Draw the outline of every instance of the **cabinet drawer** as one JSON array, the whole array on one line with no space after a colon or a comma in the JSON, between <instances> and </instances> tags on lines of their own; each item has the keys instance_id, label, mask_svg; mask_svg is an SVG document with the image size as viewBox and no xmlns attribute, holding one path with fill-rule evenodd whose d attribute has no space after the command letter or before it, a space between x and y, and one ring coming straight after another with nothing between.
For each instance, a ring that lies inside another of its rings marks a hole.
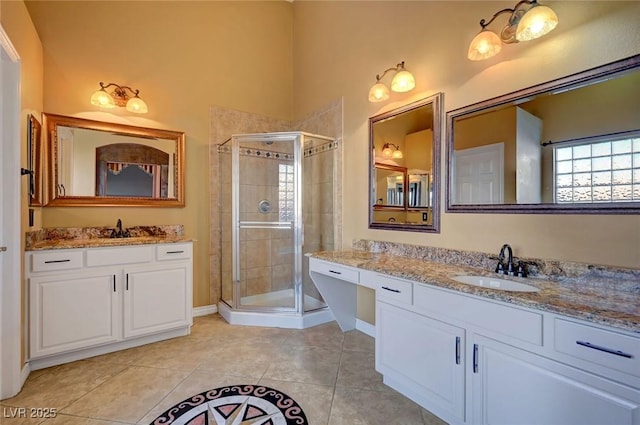
<instances>
[{"instance_id":1,"label":"cabinet drawer","mask_svg":"<svg viewBox=\"0 0 640 425\"><path fill-rule=\"evenodd\" d=\"M192 243L178 243L176 244L172 244L160 245L156 246L156 250L157 260L160 261L171 260L188 259L192 257Z\"/></svg>"},{"instance_id":2,"label":"cabinet drawer","mask_svg":"<svg viewBox=\"0 0 640 425\"><path fill-rule=\"evenodd\" d=\"M584 360L640 377L640 339L593 327L556 318L554 328L555 332L554 341L554 347L556 351Z\"/></svg>"},{"instance_id":3,"label":"cabinet drawer","mask_svg":"<svg viewBox=\"0 0 640 425\"><path fill-rule=\"evenodd\" d=\"M403 305L411 305L413 300L413 285L411 282L403 280L382 275L376 275L376 295L377 299Z\"/></svg>"},{"instance_id":4,"label":"cabinet drawer","mask_svg":"<svg viewBox=\"0 0 640 425\"><path fill-rule=\"evenodd\" d=\"M416 308L423 309L426 314L458 320L506 336L537 345L542 345L542 331L543 315L516 308L506 306L432 288L422 285L415 285L414 304Z\"/></svg>"},{"instance_id":5,"label":"cabinet drawer","mask_svg":"<svg viewBox=\"0 0 640 425\"><path fill-rule=\"evenodd\" d=\"M31 254L31 272L39 272L74 269L83 267L83 252L74 250L63 249L61 250L42 252L35 252Z\"/></svg>"},{"instance_id":6,"label":"cabinet drawer","mask_svg":"<svg viewBox=\"0 0 640 425\"><path fill-rule=\"evenodd\" d=\"M311 259L310 264L310 271L312 271L326 275L354 283L359 283L359 271L345 266L338 265L334 263L326 262L315 259Z\"/></svg>"},{"instance_id":7,"label":"cabinet drawer","mask_svg":"<svg viewBox=\"0 0 640 425\"><path fill-rule=\"evenodd\" d=\"M118 265L138 263L149 262L153 260L153 245L140 245L136 246L105 248L87 249L87 266L91 267L96 266L101 266Z\"/></svg>"}]
</instances>

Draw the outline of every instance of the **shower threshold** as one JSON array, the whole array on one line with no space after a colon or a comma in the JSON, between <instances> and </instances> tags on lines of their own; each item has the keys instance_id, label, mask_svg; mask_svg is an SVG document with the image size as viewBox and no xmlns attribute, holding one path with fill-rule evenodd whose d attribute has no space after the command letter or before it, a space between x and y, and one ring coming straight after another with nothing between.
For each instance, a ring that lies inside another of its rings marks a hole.
<instances>
[{"instance_id":1,"label":"shower threshold","mask_svg":"<svg viewBox=\"0 0 640 425\"><path fill-rule=\"evenodd\" d=\"M252 311L248 309L237 310L232 308L224 301L218 302L218 312L227 322L233 325L260 326L299 329L304 329L333 321L334 317L331 311L324 303L305 294L305 306L313 308L301 314L283 311ZM248 307L254 306L260 308L290 305L283 300L290 300L293 307L293 290L286 290L272 293L243 297L242 303Z\"/></svg>"}]
</instances>

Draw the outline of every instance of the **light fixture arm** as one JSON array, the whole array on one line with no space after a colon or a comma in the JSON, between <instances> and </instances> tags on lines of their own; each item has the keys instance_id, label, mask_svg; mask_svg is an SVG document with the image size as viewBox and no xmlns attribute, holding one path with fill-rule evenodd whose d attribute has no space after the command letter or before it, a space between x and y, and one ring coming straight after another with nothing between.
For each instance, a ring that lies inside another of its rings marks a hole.
<instances>
[{"instance_id":1,"label":"light fixture arm","mask_svg":"<svg viewBox=\"0 0 640 425\"><path fill-rule=\"evenodd\" d=\"M485 19L481 19L480 25L483 30L493 22L496 18L502 14L511 12L512 16L509 20L512 25L512 20L516 11L520 8L521 5L525 4L532 5L538 2L535 0L522 0L516 4L513 8L506 8L496 12L487 23Z\"/></svg>"},{"instance_id":2,"label":"light fixture arm","mask_svg":"<svg viewBox=\"0 0 640 425\"><path fill-rule=\"evenodd\" d=\"M128 97L126 90L128 90L132 93L134 97L139 97L140 90L135 90L127 86L121 86L115 83L110 83L105 85L103 82L98 83L100 84L101 89L105 90L110 87L113 86L115 87L114 92L119 97L124 98Z\"/></svg>"},{"instance_id":3,"label":"light fixture arm","mask_svg":"<svg viewBox=\"0 0 640 425\"><path fill-rule=\"evenodd\" d=\"M376 81L378 82L383 78L384 78L387 73L393 71L398 71L404 69L404 61L402 61L402 62L396 65L396 67L392 67L385 70L384 71L382 74L382 75L377 74L376 77Z\"/></svg>"}]
</instances>

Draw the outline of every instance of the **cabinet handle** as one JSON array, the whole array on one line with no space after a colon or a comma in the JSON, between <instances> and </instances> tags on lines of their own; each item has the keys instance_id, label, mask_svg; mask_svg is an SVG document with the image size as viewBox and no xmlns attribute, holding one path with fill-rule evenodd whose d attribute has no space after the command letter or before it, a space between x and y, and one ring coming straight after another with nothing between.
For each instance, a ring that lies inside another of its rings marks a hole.
<instances>
[{"instance_id":1,"label":"cabinet handle","mask_svg":"<svg viewBox=\"0 0 640 425\"><path fill-rule=\"evenodd\" d=\"M115 294L116 290L116 276L114 273L113 278L113 291Z\"/></svg>"},{"instance_id":2,"label":"cabinet handle","mask_svg":"<svg viewBox=\"0 0 640 425\"><path fill-rule=\"evenodd\" d=\"M330 274L331 273L336 274L341 276L342 272L332 270L328 270Z\"/></svg>"},{"instance_id":3,"label":"cabinet handle","mask_svg":"<svg viewBox=\"0 0 640 425\"><path fill-rule=\"evenodd\" d=\"M184 253L184 250L179 250L175 251L167 251L166 254L177 254Z\"/></svg>"},{"instance_id":4,"label":"cabinet handle","mask_svg":"<svg viewBox=\"0 0 640 425\"><path fill-rule=\"evenodd\" d=\"M473 346L473 373L478 373L478 346L479 345L475 344Z\"/></svg>"},{"instance_id":5,"label":"cabinet handle","mask_svg":"<svg viewBox=\"0 0 640 425\"><path fill-rule=\"evenodd\" d=\"M595 349L596 350L601 351L630 359L634 357L632 356L634 355L626 353L620 350L611 349L609 348L593 344L589 342L583 341L576 341L576 344L589 348Z\"/></svg>"},{"instance_id":6,"label":"cabinet handle","mask_svg":"<svg viewBox=\"0 0 640 425\"><path fill-rule=\"evenodd\" d=\"M128 292L129 288L129 276L127 272L126 277L126 289Z\"/></svg>"},{"instance_id":7,"label":"cabinet handle","mask_svg":"<svg viewBox=\"0 0 640 425\"><path fill-rule=\"evenodd\" d=\"M461 358L460 357L460 345L461 339L460 337L456 337L455 344L455 360L457 365L461 364L460 363Z\"/></svg>"},{"instance_id":8,"label":"cabinet handle","mask_svg":"<svg viewBox=\"0 0 640 425\"><path fill-rule=\"evenodd\" d=\"M397 293L401 293L401 291L397 289L390 288L385 286L382 286L382 289L392 292Z\"/></svg>"},{"instance_id":9,"label":"cabinet handle","mask_svg":"<svg viewBox=\"0 0 640 425\"><path fill-rule=\"evenodd\" d=\"M63 259L65 260L50 260L44 261L45 264L56 263L60 263L69 262L72 260L68 259Z\"/></svg>"}]
</instances>

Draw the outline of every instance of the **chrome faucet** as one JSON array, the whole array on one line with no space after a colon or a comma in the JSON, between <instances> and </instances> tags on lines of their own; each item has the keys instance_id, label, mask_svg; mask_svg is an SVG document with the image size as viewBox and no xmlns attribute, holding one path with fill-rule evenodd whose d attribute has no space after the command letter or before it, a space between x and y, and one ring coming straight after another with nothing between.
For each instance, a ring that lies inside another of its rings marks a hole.
<instances>
[{"instance_id":1,"label":"chrome faucet","mask_svg":"<svg viewBox=\"0 0 640 425\"><path fill-rule=\"evenodd\" d=\"M522 261L518 261L517 267L514 264L513 253L512 249L509 244L504 244L501 249L498 258L498 263L496 267L495 272L499 274L506 274L510 276L526 277L526 272ZM505 248L507 251L507 261L505 265Z\"/></svg>"}]
</instances>

